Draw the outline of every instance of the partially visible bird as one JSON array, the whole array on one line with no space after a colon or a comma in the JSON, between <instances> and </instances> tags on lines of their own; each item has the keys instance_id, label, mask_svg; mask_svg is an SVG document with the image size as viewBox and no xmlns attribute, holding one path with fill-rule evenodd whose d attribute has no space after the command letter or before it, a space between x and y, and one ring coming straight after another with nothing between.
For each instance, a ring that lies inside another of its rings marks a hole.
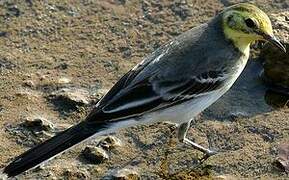
<instances>
[{"instance_id":1,"label":"partially visible bird","mask_svg":"<svg viewBox=\"0 0 289 180\"><path fill-rule=\"evenodd\" d=\"M256 41L261 40L268 41L285 52L284 46L274 37L271 23L267 15L255 6L250 4L242 3L227 8L208 22L185 32L161 47L147 57L140 63L124 75L96 105L92 111L85 120L37 146L17 157L4 169L4 173L11 177L19 174L38 165L86 139L94 135L100 135L115 131L120 128L141 124L154 123L164 121L170 121L179 125L177 134L180 141L188 144L204 153L208 156L213 155L215 152L205 148L189 140L186 136L186 134L192 119L222 96L231 87L243 70L249 57L250 44Z\"/></svg>"}]
</instances>

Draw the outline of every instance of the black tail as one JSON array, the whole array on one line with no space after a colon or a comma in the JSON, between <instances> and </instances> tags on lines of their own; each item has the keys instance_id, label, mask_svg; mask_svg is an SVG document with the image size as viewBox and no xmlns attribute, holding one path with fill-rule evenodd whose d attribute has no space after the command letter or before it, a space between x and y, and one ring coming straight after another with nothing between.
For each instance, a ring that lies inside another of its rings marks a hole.
<instances>
[{"instance_id":1,"label":"black tail","mask_svg":"<svg viewBox=\"0 0 289 180\"><path fill-rule=\"evenodd\" d=\"M84 121L79 124L66 130L37 146L31 149L19 156L4 169L4 173L11 177L15 176L27 170L32 168L62 152L71 147L86 139L91 136L97 132L99 132L105 128L107 124L93 124L88 121Z\"/></svg>"}]
</instances>

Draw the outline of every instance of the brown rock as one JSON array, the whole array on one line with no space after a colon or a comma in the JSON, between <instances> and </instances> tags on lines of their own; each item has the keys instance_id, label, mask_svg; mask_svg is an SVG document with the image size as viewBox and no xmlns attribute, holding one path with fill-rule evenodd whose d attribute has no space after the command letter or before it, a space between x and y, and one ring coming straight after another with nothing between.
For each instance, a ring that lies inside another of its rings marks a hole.
<instances>
[{"instance_id":1,"label":"brown rock","mask_svg":"<svg viewBox=\"0 0 289 180\"><path fill-rule=\"evenodd\" d=\"M277 164L278 162L280 166L285 172L289 172L289 144L285 144L287 143L279 145L279 153L277 159Z\"/></svg>"},{"instance_id":2,"label":"brown rock","mask_svg":"<svg viewBox=\"0 0 289 180\"><path fill-rule=\"evenodd\" d=\"M7 176L4 174L0 174L0 180L7 180Z\"/></svg>"},{"instance_id":3,"label":"brown rock","mask_svg":"<svg viewBox=\"0 0 289 180\"><path fill-rule=\"evenodd\" d=\"M57 83L60 84L67 84L71 82L71 79L66 77L62 77L58 79Z\"/></svg>"},{"instance_id":4,"label":"brown rock","mask_svg":"<svg viewBox=\"0 0 289 180\"><path fill-rule=\"evenodd\" d=\"M109 157L106 151L99 147L90 146L86 146L86 147L82 152L83 157L88 161L91 163L96 164L102 163L103 162L109 159Z\"/></svg>"},{"instance_id":5,"label":"brown rock","mask_svg":"<svg viewBox=\"0 0 289 180\"><path fill-rule=\"evenodd\" d=\"M235 180L240 179L232 175L226 174L228 175L222 175L214 177L213 179L218 180Z\"/></svg>"},{"instance_id":6,"label":"brown rock","mask_svg":"<svg viewBox=\"0 0 289 180\"><path fill-rule=\"evenodd\" d=\"M89 174L86 170L71 170L69 169L65 171L63 175L68 179L72 180L76 180L81 179L81 180L90 179Z\"/></svg>"},{"instance_id":7,"label":"brown rock","mask_svg":"<svg viewBox=\"0 0 289 180\"><path fill-rule=\"evenodd\" d=\"M124 168L124 169L117 170L112 176L112 179L119 180L136 180L140 179L140 176L139 175L135 170L131 169Z\"/></svg>"},{"instance_id":8,"label":"brown rock","mask_svg":"<svg viewBox=\"0 0 289 180\"><path fill-rule=\"evenodd\" d=\"M23 85L31 88L35 87L35 85L34 81L30 80L25 80L23 83L25 84Z\"/></svg>"},{"instance_id":9,"label":"brown rock","mask_svg":"<svg viewBox=\"0 0 289 180\"><path fill-rule=\"evenodd\" d=\"M67 101L67 103L85 104L89 104L89 92L87 90L83 89L67 88L63 88L51 94L52 98L58 99L60 100Z\"/></svg>"},{"instance_id":10,"label":"brown rock","mask_svg":"<svg viewBox=\"0 0 289 180\"><path fill-rule=\"evenodd\" d=\"M268 43L265 46L262 50L261 55L265 62L264 65L264 75L267 82L276 86L283 88L289 88L289 54L283 52L275 47L274 47ZM289 38L289 28L288 19L285 18L289 16L289 12L281 12L283 13L273 14L271 15L272 21L275 30L275 34L287 48L287 52L289 51L289 46L288 42Z\"/></svg>"},{"instance_id":11,"label":"brown rock","mask_svg":"<svg viewBox=\"0 0 289 180\"><path fill-rule=\"evenodd\" d=\"M24 120L24 121L23 125L27 127L34 128L32 129L37 129L45 131L51 131L55 128L54 127L53 123L52 123L48 120L42 117L38 117L34 118L26 117Z\"/></svg>"},{"instance_id":12,"label":"brown rock","mask_svg":"<svg viewBox=\"0 0 289 180\"><path fill-rule=\"evenodd\" d=\"M98 146L102 147L103 148L108 150L109 149L113 149L119 146L121 146L121 141L117 138L113 136L107 136L105 137L99 141Z\"/></svg>"}]
</instances>

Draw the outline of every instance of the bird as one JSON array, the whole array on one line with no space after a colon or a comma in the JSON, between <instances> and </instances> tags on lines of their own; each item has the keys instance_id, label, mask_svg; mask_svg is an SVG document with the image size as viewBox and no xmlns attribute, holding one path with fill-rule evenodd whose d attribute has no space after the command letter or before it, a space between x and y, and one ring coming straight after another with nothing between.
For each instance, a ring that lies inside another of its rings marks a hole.
<instances>
[{"instance_id":1,"label":"bird","mask_svg":"<svg viewBox=\"0 0 289 180\"><path fill-rule=\"evenodd\" d=\"M286 48L274 35L270 20L266 13L251 3L240 3L225 8L206 23L197 26L179 35L158 48L120 78L110 90L96 104L84 120L27 151L17 157L3 169L3 173L10 177L14 177L47 161L70 148L91 137L103 135L125 128L141 124L150 124L167 121L177 124L177 137L180 142L187 144L203 153L207 158L217 153L200 145L189 139L186 135L192 120L229 90L243 70L249 58L250 45L257 41L265 41L270 43L286 53Z\"/></svg>"}]
</instances>

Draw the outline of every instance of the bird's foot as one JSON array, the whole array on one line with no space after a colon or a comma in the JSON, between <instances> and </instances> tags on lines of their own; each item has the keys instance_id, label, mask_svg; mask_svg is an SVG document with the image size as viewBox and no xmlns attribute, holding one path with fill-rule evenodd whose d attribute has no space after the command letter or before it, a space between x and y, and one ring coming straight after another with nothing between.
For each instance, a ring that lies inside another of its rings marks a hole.
<instances>
[{"instance_id":1,"label":"bird's foot","mask_svg":"<svg viewBox=\"0 0 289 180\"><path fill-rule=\"evenodd\" d=\"M218 153L216 152L218 151L211 150L204 147L186 138L184 138L184 143L185 143L200 151L205 154L200 160L199 158L200 163L202 163L208 159L210 157Z\"/></svg>"},{"instance_id":2,"label":"bird's foot","mask_svg":"<svg viewBox=\"0 0 289 180\"><path fill-rule=\"evenodd\" d=\"M199 162L202 163L208 159L210 157L217 154L219 152L216 151L207 149L206 153L205 151L204 153L205 153L203 157L199 159Z\"/></svg>"}]
</instances>

